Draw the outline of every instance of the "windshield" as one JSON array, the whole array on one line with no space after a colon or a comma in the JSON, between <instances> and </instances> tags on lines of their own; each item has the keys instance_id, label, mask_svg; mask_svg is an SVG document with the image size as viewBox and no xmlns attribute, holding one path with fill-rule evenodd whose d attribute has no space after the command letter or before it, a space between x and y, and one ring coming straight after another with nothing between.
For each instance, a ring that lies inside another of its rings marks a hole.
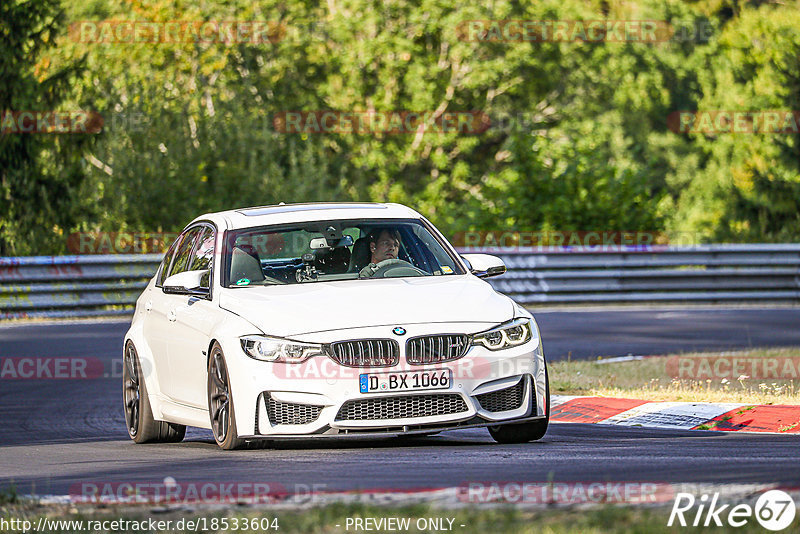
<instances>
[{"instance_id":1,"label":"windshield","mask_svg":"<svg viewBox=\"0 0 800 534\"><path fill-rule=\"evenodd\" d=\"M246 287L256 285L290 284L340 280L366 280L371 279L466 274L456 259L430 231L421 220L371 220L321 221L237 230L227 233L224 259L225 287Z\"/></svg>"}]
</instances>

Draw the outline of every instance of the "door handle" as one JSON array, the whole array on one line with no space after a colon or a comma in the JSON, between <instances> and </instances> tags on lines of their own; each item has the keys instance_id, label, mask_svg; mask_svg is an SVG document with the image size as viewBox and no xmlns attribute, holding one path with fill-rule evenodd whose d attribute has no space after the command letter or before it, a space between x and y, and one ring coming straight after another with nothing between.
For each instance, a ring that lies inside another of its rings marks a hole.
<instances>
[{"instance_id":1,"label":"door handle","mask_svg":"<svg viewBox=\"0 0 800 534\"><path fill-rule=\"evenodd\" d=\"M149 312L151 311L153 306L152 301L147 301L144 306L146 311Z\"/></svg>"},{"instance_id":2,"label":"door handle","mask_svg":"<svg viewBox=\"0 0 800 534\"><path fill-rule=\"evenodd\" d=\"M171 322L177 321L176 320L176 314L175 310L170 310L167 314L167 319Z\"/></svg>"}]
</instances>

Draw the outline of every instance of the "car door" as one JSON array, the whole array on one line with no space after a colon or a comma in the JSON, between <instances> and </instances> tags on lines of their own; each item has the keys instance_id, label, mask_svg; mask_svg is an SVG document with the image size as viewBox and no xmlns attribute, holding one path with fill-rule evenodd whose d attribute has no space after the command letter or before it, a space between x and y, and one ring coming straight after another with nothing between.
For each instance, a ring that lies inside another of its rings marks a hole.
<instances>
[{"instance_id":1,"label":"car door","mask_svg":"<svg viewBox=\"0 0 800 534\"><path fill-rule=\"evenodd\" d=\"M171 326L172 333L168 341L169 365L171 377L180 377L173 383L171 396L178 402L205 409L207 405L206 383L207 367L207 353L210 341L210 333L219 313L219 308L211 303L211 283L212 277L209 273L205 287L208 291L208 297L177 295L170 295L171 311L174 317ZM203 225L185 270L198 270L213 269L216 233L211 225Z\"/></svg>"},{"instance_id":2,"label":"car door","mask_svg":"<svg viewBox=\"0 0 800 534\"><path fill-rule=\"evenodd\" d=\"M170 357L170 344L175 333L174 323L176 319L175 311L181 300L186 300L184 296L168 294L163 292L163 282L170 276L186 270L196 241L203 227L193 227L182 233L172 259L164 276L160 278L161 286L153 290L149 314L151 323L148 336L151 341L151 346L157 369L157 375L160 391L169 397L174 398L177 382L181 380L180 375L174 375L169 363Z\"/></svg>"},{"instance_id":3,"label":"car door","mask_svg":"<svg viewBox=\"0 0 800 534\"><path fill-rule=\"evenodd\" d=\"M167 315L167 304L165 300L166 295L162 291L163 282L169 274L177 251L186 234L181 234L176 239L166 253L159 268L154 286L147 289L144 304L143 334L152 355L156 369L159 389L162 393L166 393L170 378L167 341L169 334Z\"/></svg>"}]
</instances>

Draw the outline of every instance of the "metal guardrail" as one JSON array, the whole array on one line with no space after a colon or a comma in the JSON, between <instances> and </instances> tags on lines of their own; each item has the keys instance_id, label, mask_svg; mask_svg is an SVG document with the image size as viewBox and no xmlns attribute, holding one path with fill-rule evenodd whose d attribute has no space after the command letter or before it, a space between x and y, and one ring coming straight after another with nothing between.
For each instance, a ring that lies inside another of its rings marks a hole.
<instances>
[{"instance_id":1,"label":"metal guardrail","mask_svg":"<svg viewBox=\"0 0 800 534\"><path fill-rule=\"evenodd\" d=\"M71 317L130 314L137 298L155 271L162 257L161 253L142 255L95 255L22 257L0 257L0 319L32 317Z\"/></svg>"},{"instance_id":2,"label":"metal guardrail","mask_svg":"<svg viewBox=\"0 0 800 534\"><path fill-rule=\"evenodd\" d=\"M614 250L585 249L571 250L567 248L509 252L495 251L506 262L508 273L491 281L493 287L524 304L680 302L684 301L712 303L723 302L796 302L800 301L800 244L748 244L744 245L698 245L687 247L652 246L648 247L618 247Z\"/></svg>"},{"instance_id":3,"label":"metal guardrail","mask_svg":"<svg viewBox=\"0 0 800 534\"><path fill-rule=\"evenodd\" d=\"M503 249L461 250L496 254L505 261L508 271L503 277L488 279L494 288L525 304L574 304L668 302L800 302L800 244L749 244L745 245L700 245L688 247L650 246L623 246L608 248L545 247L510 251ZM136 299L160 262L161 254L144 255L115 255L0 258L0 319L31 317L69 317L130 314Z\"/></svg>"}]
</instances>

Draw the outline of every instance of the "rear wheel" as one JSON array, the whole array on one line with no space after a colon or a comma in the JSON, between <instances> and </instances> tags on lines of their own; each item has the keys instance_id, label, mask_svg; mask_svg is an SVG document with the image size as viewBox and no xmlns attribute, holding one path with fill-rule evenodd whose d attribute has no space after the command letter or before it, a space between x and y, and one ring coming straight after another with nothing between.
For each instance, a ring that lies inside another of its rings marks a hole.
<instances>
[{"instance_id":1,"label":"rear wheel","mask_svg":"<svg viewBox=\"0 0 800 534\"><path fill-rule=\"evenodd\" d=\"M208 369L208 401L212 430L216 442L222 449L229 450L243 448L246 444L244 440L238 438L229 378L223 352L219 344L215 343L212 348Z\"/></svg>"},{"instance_id":2,"label":"rear wheel","mask_svg":"<svg viewBox=\"0 0 800 534\"><path fill-rule=\"evenodd\" d=\"M136 349L132 341L128 341L124 350L123 381L124 411L126 424L129 436L135 443L153 443L178 442L182 441L185 435L186 427L182 425L154 420L147 392L143 373Z\"/></svg>"},{"instance_id":3,"label":"rear wheel","mask_svg":"<svg viewBox=\"0 0 800 534\"><path fill-rule=\"evenodd\" d=\"M546 433L549 424L550 402L549 381L545 364L545 398L546 414L544 419L524 423L490 426L488 429L492 437L496 442L505 444L524 443L541 439Z\"/></svg>"}]
</instances>

